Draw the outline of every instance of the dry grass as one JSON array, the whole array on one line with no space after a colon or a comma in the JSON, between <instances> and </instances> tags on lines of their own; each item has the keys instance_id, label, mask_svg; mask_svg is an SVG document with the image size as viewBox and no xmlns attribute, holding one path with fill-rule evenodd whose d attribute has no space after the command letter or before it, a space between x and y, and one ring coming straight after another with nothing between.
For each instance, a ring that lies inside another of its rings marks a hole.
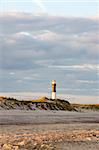
<instances>
[{"instance_id":1,"label":"dry grass","mask_svg":"<svg viewBox=\"0 0 99 150\"><path fill-rule=\"evenodd\" d=\"M99 104L72 104L73 107L77 109L82 109L91 110L95 110L99 111Z\"/></svg>"}]
</instances>

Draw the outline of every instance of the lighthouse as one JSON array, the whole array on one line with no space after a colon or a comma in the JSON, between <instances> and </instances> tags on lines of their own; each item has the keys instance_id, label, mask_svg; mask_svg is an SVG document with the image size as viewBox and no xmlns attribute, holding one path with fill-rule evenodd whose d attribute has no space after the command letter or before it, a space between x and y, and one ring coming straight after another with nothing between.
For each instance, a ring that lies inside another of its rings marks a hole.
<instances>
[{"instance_id":1,"label":"lighthouse","mask_svg":"<svg viewBox=\"0 0 99 150\"><path fill-rule=\"evenodd\" d=\"M56 99L56 80L52 80L52 98L53 100Z\"/></svg>"}]
</instances>

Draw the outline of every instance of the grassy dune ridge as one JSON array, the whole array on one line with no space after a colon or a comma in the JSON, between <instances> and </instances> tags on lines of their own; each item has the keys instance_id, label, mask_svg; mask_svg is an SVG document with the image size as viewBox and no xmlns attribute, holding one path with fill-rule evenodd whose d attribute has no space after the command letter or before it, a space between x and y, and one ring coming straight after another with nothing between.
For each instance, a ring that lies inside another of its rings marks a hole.
<instances>
[{"instance_id":1,"label":"grassy dune ridge","mask_svg":"<svg viewBox=\"0 0 99 150\"><path fill-rule=\"evenodd\" d=\"M46 97L42 97L38 99L31 100L25 101L27 100L18 100L14 98L8 97L0 97L0 110L3 110L1 109L6 110L14 109L23 110L38 110L36 109L43 110L62 110L75 111L88 110L99 111L99 104L70 104L67 100L59 99L53 100Z\"/></svg>"},{"instance_id":2,"label":"grassy dune ridge","mask_svg":"<svg viewBox=\"0 0 99 150\"><path fill-rule=\"evenodd\" d=\"M76 111L75 109L68 101L59 99L54 100L50 99L49 99L46 97L41 97L40 99L34 100L27 100L29 101L21 100L22 101L12 98L8 97L10 98L4 97L0 97L0 107L1 111L3 109L9 110L10 109L27 110L37 110L35 109L44 110L65 110L72 111Z\"/></svg>"},{"instance_id":3,"label":"grassy dune ridge","mask_svg":"<svg viewBox=\"0 0 99 150\"><path fill-rule=\"evenodd\" d=\"M99 104L72 104L73 107L78 110L78 109L83 110L83 109L88 110L94 110L99 111Z\"/></svg>"}]
</instances>

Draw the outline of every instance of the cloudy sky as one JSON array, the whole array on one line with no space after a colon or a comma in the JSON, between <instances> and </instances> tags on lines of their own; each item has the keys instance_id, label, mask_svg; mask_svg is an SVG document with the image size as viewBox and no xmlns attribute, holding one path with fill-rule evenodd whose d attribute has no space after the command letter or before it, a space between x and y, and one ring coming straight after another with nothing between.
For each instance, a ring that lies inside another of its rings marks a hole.
<instances>
[{"instance_id":1,"label":"cloudy sky","mask_svg":"<svg viewBox=\"0 0 99 150\"><path fill-rule=\"evenodd\" d=\"M98 10L98 2L93 0L83 1L79 0L79 2L71 0L69 2L65 0L13 0L0 0L0 92L2 93L6 92L13 93L26 92L30 93L34 93L38 92L38 95L47 93L50 97L51 91L51 80L56 79L57 83L57 94L62 95L74 99L78 102L82 102L99 103L98 94L99 96L99 59L98 61L99 53L99 38L98 33L99 29Z\"/></svg>"}]
</instances>

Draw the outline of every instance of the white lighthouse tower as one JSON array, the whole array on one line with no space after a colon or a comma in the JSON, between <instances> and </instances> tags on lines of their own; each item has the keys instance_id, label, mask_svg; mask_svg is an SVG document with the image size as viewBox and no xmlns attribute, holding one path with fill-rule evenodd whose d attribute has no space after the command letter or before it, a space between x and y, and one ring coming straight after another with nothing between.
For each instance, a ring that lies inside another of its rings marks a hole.
<instances>
[{"instance_id":1,"label":"white lighthouse tower","mask_svg":"<svg viewBox=\"0 0 99 150\"><path fill-rule=\"evenodd\" d=\"M56 80L52 80L52 98L53 100L56 99Z\"/></svg>"}]
</instances>

